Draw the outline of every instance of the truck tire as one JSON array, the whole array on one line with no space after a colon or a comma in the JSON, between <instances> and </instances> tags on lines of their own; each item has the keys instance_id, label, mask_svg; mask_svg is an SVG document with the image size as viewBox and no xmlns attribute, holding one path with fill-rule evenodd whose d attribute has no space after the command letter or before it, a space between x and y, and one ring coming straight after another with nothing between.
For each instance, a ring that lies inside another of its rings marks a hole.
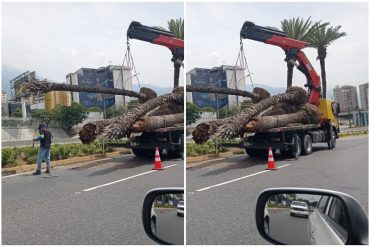
<instances>
[{"instance_id":1,"label":"truck tire","mask_svg":"<svg viewBox=\"0 0 370 247\"><path fill-rule=\"evenodd\" d=\"M292 149L287 150L283 151L282 152L283 156L287 158L293 158L298 159L301 154L302 150L302 147L301 140L297 134L294 134L292 137L291 141L293 145Z\"/></svg>"},{"instance_id":2,"label":"truck tire","mask_svg":"<svg viewBox=\"0 0 370 247\"><path fill-rule=\"evenodd\" d=\"M332 128L330 131L330 138L327 143L328 145L328 149L330 150L334 148L335 148L336 144L336 135L334 131L333 130Z\"/></svg>"},{"instance_id":3,"label":"truck tire","mask_svg":"<svg viewBox=\"0 0 370 247\"><path fill-rule=\"evenodd\" d=\"M308 134L307 134L303 136L302 141L302 153L305 155L310 155L312 152L312 140L310 135Z\"/></svg>"}]
</instances>

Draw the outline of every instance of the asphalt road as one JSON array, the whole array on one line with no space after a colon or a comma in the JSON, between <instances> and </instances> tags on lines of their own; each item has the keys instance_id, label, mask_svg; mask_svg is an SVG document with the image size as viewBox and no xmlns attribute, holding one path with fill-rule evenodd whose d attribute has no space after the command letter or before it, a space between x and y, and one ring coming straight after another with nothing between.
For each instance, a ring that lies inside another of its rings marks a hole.
<instances>
[{"instance_id":1,"label":"asphalt road","mask_svg":"<svg viewBox=\"0 0 370 247\"><path fill-rule=\"evenodd\" d=\"M161 239L169 243L180 245L183 245L184 241L184 217L177 216L177 212L176 208L170 209L166 208L164 209L155 209L157 219L156 226L156 236Z\"/></svg>"},{"instance_id":2,"label":"asphalt road","mask_svg":"<svg viewBox=\"0 0 370 247\"><path fill-rule=\"evenodd\" d=\"M310 240L308 235L309 231L309 222L308 218L300 216L291 216L289 207L285 209L279 208L275 209L268 209L269 214L270 218L269 231L269 236L274 239L282 243L288 244L301 245L310 245Z\"/></svg>"},{"instance_id":3,"label":"asphalt road","mask_svg":"<svg viewBox=\"0 0 370 247\"><path fill-rule=\"evenodd\" d=\"M114 245L134 244L139 245L156 244L145 233L142 225L141 212L144 197L148 190L159 187L183 187L184 175L184 160L161 160L165 169L161 171L152 171L154 160L141 158L130 155L116 158L90 162L53 169L55 177L50 177L45 174L38 176L27 174L2 178L2 244L9 245L56 245L101 245L105 244Z\"/></svg>"},{"instance_id":4,"label":"asphalt road","mask_svg":"<svg viewBox=\"0 0 370 247\"><path fill-rule=\"evenodd\" d=\"M252 158L245 155L240 155L229 158L201 162L195 167L187 169L187 244L269 244L258 233L255 223L255 204L259 193L266 188L287 186L292 187L309 187L327 189L340 191L355 196L368 213L368 136L344 138L337 140L337 147L333 150L328 150L326 144L315 144L311 156L302 156L297 160L285 160L279 157L275 157L276 164L280 169L273 171L265 171L267 158Z\"/></svg>"}]
</instances>

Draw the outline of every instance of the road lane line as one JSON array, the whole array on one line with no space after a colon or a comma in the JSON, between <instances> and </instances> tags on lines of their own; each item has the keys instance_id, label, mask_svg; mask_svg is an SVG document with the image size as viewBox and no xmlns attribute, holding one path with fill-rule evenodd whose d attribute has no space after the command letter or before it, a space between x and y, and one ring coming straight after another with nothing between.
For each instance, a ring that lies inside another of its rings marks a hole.
<instances>
[{"instance_id":1,"label":"road lane line","mask_svg":"<svg viewBox=\"0 0 370 247\"><path fill-rule=\"evenodd\" d=\"M107 186L121 182L126 181L130 179L145 175L151 173L158 171L156 170L151 170L146 172L138 174L125 178L108 183L97 186L83 190L85 192L91 191L93 190ZM178 164L174 164L172 165L170 165L162 168L166 169L177 165Z\"/></svg>"},{"instance_id":2,"label":"road lane line","mask_svg":"<svg viewBox=\"0 0 370 247\"><path fill-rule=\"evenodd\" d=\"M248 175L234 179L221 183L210 186L201 189L195 190L198 192L204 191L209 189L217 187L231 183L247 178L251 177L268 172L271 170L265 170L263 171L262 171ZM291 165L292 164L287 164L285 165L284 165L277 167L278 169L286 167Z\"/></svg>"}]
</instances>

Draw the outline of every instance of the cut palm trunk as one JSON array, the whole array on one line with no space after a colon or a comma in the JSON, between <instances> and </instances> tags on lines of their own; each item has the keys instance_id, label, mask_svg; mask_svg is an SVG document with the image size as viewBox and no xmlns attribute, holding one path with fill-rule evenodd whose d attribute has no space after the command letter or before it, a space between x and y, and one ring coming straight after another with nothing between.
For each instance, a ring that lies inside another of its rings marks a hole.
<instances>
[{"instance_id":1,"label":"cut palm trunk","mask_svg":"<svg viewBox=\"0 0 370 247\"><path fill-rule=\"evenodd\" d=\"M131 133L132 132L142 132L145 130L151 130L159 128L170 127L176 124L178 124L183 123L184 119L184 114L182 113L178 113L180 114L175 114L158 116L142 117L137 120L130 128Z\"/></svg>"},{"instance_id":2,"label":"cut palm trunk","mask_svg":"<svg viewBox=\"0 0 370 247\"><path fill-rule=\"evenodd\" d=\"M311 104L307 103L300 108L300 110L294 113L280 115L270 116L264 116L258 117L251 119L244 127L245 132L259 132L268 130L274 128L282 127L286 126L290 124L319 124L322 119L321 113L317 107Z\"/></svg>"},{"instance_id":3,"label":"cut palm trunk","mask_svg":"<svg viewBox=\"0 0 370 247\"><path fill-rule=\"evenodd\" d=\"M156 97L158 95L154 91L148 88L142 88L140 93L128 90L115 88L95 87L78 85L74 85L59 83L54 83L43 81L36 81L34 80L30 82L24 82L22 85L22 93L26 95L33 94L44 94L48 92L55 91L64 91L77 92L100 93L116 95L121 95L138 98L143 102L149 99Z\"/></svg>"},{"instance_id":4,"label":"cut palm trunk","mask_svg":"<svg viewBox=\"0 0 370 247\"><path fill-rule=\"evenodd\" d=\"M83 127L79 132L79 138L83 144L88 144L94 141L103 131L104 127L109 125L113 123L112 119L107 119L105 120L97 121L88 123L83 126Z\"/></svg>"},{"instance_id":5,"label":"cut palm trunk","mask_svg":"<svg viewBox=\"0 0 370 247\"><path fill-rule=\"evenodd\" d=\"M252 99L257 102L265 98L267 98L271 95L264 89L260 88L255 88L253 93L251 92L234 89L228 88L217 88L213 87L195 86L187 85L186 88L187 92L194 92L213 93L229 95L235 95L244 97L248 97Z\"/></svg>"},{"instance_id":6,"label":"cut palm trunk","mask_svg":"<svg viewBox=\"0 0 370 247\"><path fill-rule=\"evenodd\" d=\"M289 103L283 102L275 104L273 107L272 107L261 114L261 116L268 116L281 115L285 114L294 113L298 111L302 108L303 105L294 105Z\"/></svg>"},{"instance_id":7,"label":"cut palm trunk","mask_svg":"<svg viewBox=\"0 0 370 247\"><path fill-rule=\"evenodd\" d=\"M220 119L219 119L211 121L198 124L195 129L192 133L193 139L194 140L196 144L202 144L208 141L213 134L216 133L218 127L223 125L230 121L231 117L228 118Z\"/></svg>"},{"instance_id":8,"label":"cut palm trunk","mask_svg":"<svg viewBox=\"0 0 370 247\"><path fill-rule=\"evenodd\" d=\"M182 113L184 112L184 108L183 105L179 105L170 103L168 103L161 105L159 108L154 110L147 115L150 116L157 116L174 114L178 113Z\"/></svg>"},{"instance_id":9,"label":"cut palm trunk","mask_svg":"<svg viewBox=\"0 0 370 247\"><path fill-rule=\"evenodd\" d=\"M286 90L286 93L276 95L265 99L257 103L231 118L227 123L218 128L216 135L221 138L227 139L234 138L241 135L244 125L248 123L251 118L256 117L260 113L270 107L278 103L282 102L286 102L290 104L298 105L303 104L307 102L307 94L305 90L299 87L291 87Z\"/></svg>"}]
</instances>

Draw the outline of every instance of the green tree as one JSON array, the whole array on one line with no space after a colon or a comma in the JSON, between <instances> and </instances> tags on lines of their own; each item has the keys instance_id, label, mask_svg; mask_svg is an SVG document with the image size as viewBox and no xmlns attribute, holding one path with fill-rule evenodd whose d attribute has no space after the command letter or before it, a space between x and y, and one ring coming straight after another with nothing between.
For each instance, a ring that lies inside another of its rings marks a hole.
<instances>
[{"instance_id":1,"label":"green tree","mask_svg":"<svg viewBox=\"0 0 370 247\"><path fill-rule=\"evenodd\" d=\"M199 108L195 105L191 103L187 103L186 106L186 124L189 125L196 122L200 117L200 112Z\"/></svg>"},{"instance_id":2,"label":"green tree","mask_svg":"<svg viewBox=\"0 0 370 247\"><path fill-rule=\"evenodd\" d=\"M22 116L22 109L20 108L16 109L11 115L13 117L21 118Z\"/></svg>"},{"instance_id":3,"label":"green tree","mask_svg":"<svg viewBox=\"0 0 370 247\"><path fill-rule=\"evenodd\" d=\"M44 109L35 109L30 111L30 116L33 118L41 120L42 122L46 122L48 125L51 120L57 120L55 119L56 117L53 111L54 110L49 111Z\"/></svg>"},{"instance_id":4,"label":"green tree","mask_svg":"<svg viewBox=\"0 0 370 247\"><path fill-rule=\"evenodd\" d=\"M138 101L139 100L132 100L128 102L127 105L127 109L129 110L135 108L140 105Z\"/></svg>"},{"instance_id":5,"label":"green tree","mask_svg":"<svg viewBox=\"0 0 370 247\"><path fill-rule=\"evenodd\" d=\"M288 19L284 19L281 23L281 30L285 32L289 38L309 42L310 39L313 34L319 29L328 25L328 23L324 23L322 24L319 22L313 23L310 16L306 21L302 18L297 17L299 18ZM293 71L294 65L288 62L287 63L287 88L291 87L292 85Z\"/></svg>"},{"instance_id":6,"label":"green tree","mask_svg":"<svg viewBox=\"0 0 370 247\"><path fill-rule=\"evenodd\" d=\"M224 118L233 116L239 113L239 107L236 106L232 107L226 106L222 108L221 108L219 112L219 118L222 119Z\"/></svg>"},{"instance_id":7,"label":"green tree","mask_svg":"<svg viewBox=\"0 0 370 247\"><path fill-rule=\"evenodd\" d=\"M116 108L114 104L113 106L109 107L107 111L106 112L106 119L108 119L119 116L120 114L121 116L121 112L117 109Z\"/></svg>"},{"instance_id":8,"label":"green tree","mask_svg":"<svg viewBox=\"0 0 370 247\"><path fill-rule=\"evenodd\" d=\"M87 109L82 105L75 102L73 102L71 106L59 106L53 109L53 113L55 114L55 118L61 122L64 126L66 129L70 129L75 125L83 122L84 118L85 120L87 116Z\"/></svg>"},{"instance_id":9,"label":"green tree","mask_svg":"<svg viewBox=\"0 0 370 247\"><path fill-rule=\"evenodd\" d=\"M311 46L317 49L318 54L317 58L320 62L321 73L322 85L322 97L326 99L326 88L327 90L326 74L325 61L327 54L327 50L328 46L338 39L347 35L346 34L345 32L340 32L340 30L341 26L332 26L330 27L324 26L314 32L309 38L310 46Z\"/></svg>"},{"instance_id":10,"label":"green tree","mask_svg":"<svg viewBox=\"0 0 370 247\"><path fill-rule=\"evenodd\" d=\"M241 104L240 109L242 110L248 108L253 105L253 104L252 100L244 100Z\"/></svg>"}]
</instances>

